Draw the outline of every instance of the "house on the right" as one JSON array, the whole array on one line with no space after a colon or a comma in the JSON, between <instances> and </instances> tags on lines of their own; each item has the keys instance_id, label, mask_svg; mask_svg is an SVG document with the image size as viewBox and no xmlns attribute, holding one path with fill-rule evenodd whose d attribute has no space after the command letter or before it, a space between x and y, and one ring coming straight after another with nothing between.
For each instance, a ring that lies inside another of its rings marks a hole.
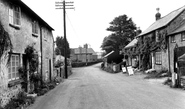
<instances>
[{"instance_id":1,"label":"house on the right","mask_svg":"<svg viewBox=\"0 0 185 109\"><path fill-rule=\"evenodd\" d=\"M164 68L169 70L168 71L172 73L172 75L176 72L176 68L177 64L176 64L178 57L184 54L185 52L185 6L184 6L180 8L176 10L175 10L163 17L161 17L161 15L159 12L155 15L156 19L156 21L144 31L136 37L142 41L147 39L148 40L152 40L149 44L149 46L153 46L151 50L150 48L150 55L148 59L149 60L148 64L149 68L152 68L158 70L159 70ZM140 55L140 60L142 60L142 55ZM157 46L157 44L159 45L161 46ZM158 9L157 9L158 11L160 10Z\"/></svg>"}]
</instances>

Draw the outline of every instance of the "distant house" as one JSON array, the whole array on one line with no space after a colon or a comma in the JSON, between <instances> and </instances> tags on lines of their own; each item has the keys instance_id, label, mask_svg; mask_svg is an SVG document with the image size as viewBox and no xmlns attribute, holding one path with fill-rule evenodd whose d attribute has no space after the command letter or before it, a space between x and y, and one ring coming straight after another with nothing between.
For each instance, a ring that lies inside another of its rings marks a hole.
<instances>
[{"instance_id":1,"label":"distant house","mask_svg":"<svg viewBox=\"0 0 185 109\"><path fill-rule=\"evenodd\" d=\"M4 75L8 77L2 77L8 82L4 82L0 81L0 85L4 84L8 88L15 87L12 89L16 89L20 87L20 79L19 75L17 71L18 67L22 66L26 66L26 64L25 49L28 45L34 45L34 47L38 53L39 55L39 60L38 73L41 73L42 75L43 80L48 81L52 78L53 70L53 61L54 51L53 46L54 48L53 39L53 33L52 35L53 28L50 26L40 17L32 10L25 4L20 0L0 0L0 22L2 23L3 27L8 33L10 37L11 41L13 45L13 49L9 63L8 68L8 74ZM9 94L12 95L14 94Z\"/></svg>"},{"instance_id":2,"label":"distant house","mask_svg":"<svg viewBox=\"0 0 185 109\"><path fill-rule=\"evenodd\" d=\"M71 57L70 55L71 61L76 62L92 62L97 61L97 55L95 51L91 48L88 48L88 46L84 45L83 49L82 47L76 48L71 49Z\"/></svg>"},{"instance_id":3,"label":"distant house","mask_svg":"<svg viewBox=\"0 0 185 109\"><path fill-rule=\"evenodd\" d=\"M97 56L98 59L102 59L103 52L96 52Z\"/></svg>"}]
</instances>

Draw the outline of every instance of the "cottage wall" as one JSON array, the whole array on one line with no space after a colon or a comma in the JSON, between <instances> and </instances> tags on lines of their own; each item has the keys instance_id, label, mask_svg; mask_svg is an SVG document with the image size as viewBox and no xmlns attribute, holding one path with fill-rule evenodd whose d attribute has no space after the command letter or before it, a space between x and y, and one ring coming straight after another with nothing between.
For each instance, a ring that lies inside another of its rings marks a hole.
<instances>
[{"instance_id":1,"label":"cottage wall","mask_svg":"<svg viewBox=\"0 0 185 109\"><path fill-rule=\"evenodd\" d=\"M159 65L154 62L155 64L154 67L156 70L160 71L160 70L167 69L169 70L169 60L168 60L168 48L164 49L164 50L160 50L161 54L162 54L162 64L161 65ZM166 28L161 28L160 30L157 30L159 32L159 34L161 34L161 35L165 35L165 34L167 30L166 30ZM167 36L164 36L164 37L167 37ZM155 58L155 55L154 55L154 58ZM155 61L155 59L154 60ZM166 42L167 43L167 42ZM155 54L155 53L154 53Z\"/></svg>"},{"instance_id":2,"label":"cottage wall","mask_svg":"<svg viewBox=\"0 0 185 109\"><path fill-rule=\"evenodd\" d=\"M171 43L173 42L169 41L170 45L170 66L171 72L174 72L174 52L175 46L180 47L184 47L185 45L185 41L182 41L181 38L181 33L177 34L175 36L175 42L177 43ZM168 37L171 38L171 36ZM177 45L176 46L176 44L177 44Z\"/></svg>"},{"instance_id":3,"label":"cottage wall","mask_svg":"<svg viewBox=\"0 0 185 109\"><path fill-rule=\"evenodd\" d=\"M8 33L10 37L13 47L13 53L19 54L20 56L20 60L21 66L23 62L22 58L26 47L29 45L34 43L35 44L34 46L37 51L40 52L40 38L39 33L37 37L33 36L32 33L32 19L26 13L25 15L24 9L21 9L21 24L20 28L16 28L10 25L9 22L9 10L10 4L4 0L0 0L0 21L2 24L4 28ZM7 83L6 87L8 85Z\"/></svg>"},{"instance_id":4,"label":"cottage wall","mask_svg":"<svg viewBox=\"0 0 185 109\"><path fill-rule=\"evenodd\" d=\"M181 41L181 34L176 34L175 37L175 41L176 43L171 43L171 36L168 37L169 41L168 44L169 42L170 54L170 67L172 74L174 71L174 49L176 44L179 46L177 47L180 47L185 46L185 42L183 41ZM185 16L185 9L180 15L171 22L167 28L168 32L169 33L173 32L173 31L185 23L185 18L184 20Z\"/></svg>"},{"instance_id":5,"label":"cottage wall","mask_svg":"<svg viewBox=\"0 0 185 109\"><path fill-rule=\"evenodd\" d=\"M53 80L53 61L54 51L53 47L54 47L53 43L54 43L52 32L48 30L49 29L43 27L42 30L42 38L43 36L42 40L43 44L42 42L42 49L43 47L42 51L43 55L42 60L43 63L42 64L43 67L42 68L43 79L47 81L51 80L52 78Z\"/></svg>"},{"instance_id":6,"label":"cottage wall","mask_svg":"<svg viewBox=\"0 0 185 109\"><path fill-rule=\"evenodd\" d=\"M28 45L33 44L34 44L34 48L35 48L39 55L39 68L38 70L40 73L41 61L42 60L43 65L43 72L49 69L50 67L51 75L53 74L53 38L52 31L41 24L38 19L31 15L32 13L27 12L26 10L21 7L21 26L19 27L15 27L9 24L9 10L10 4L8 0L0 0L0 21L2 24L4 28L8 33L10 37L11 41L13 45L13 53L19 54L20 56L20 63L22 67L23 61L23 56L25 53L25 49ZM4 82L0 80L0 85L3 84L3 86L7 86L6 89L4 89L0 88L0 92L5 92L5 93L0 95L0 101L5 104L6 104L11 97L16 95L17 91L16 93L17 89L19 91L21 86L19 85L21 84L15 84L12 88L8 87L8 82ZM40 27L44 27L43 28L42 34L46 37L47 37L47 40L42 38L43 44L43 59L42 59L41 58L40 41L41 37ZM37 35L33 35L32 32L32 21L34 20L38 22L38 34ZM9 81L7 77L1 77L1 79L4 78L7 80L5 81ZM51 64L51 67L47 66L48 64L49 66L49 60ZM5 76L8 76L8 69L7 71ZM48 59L47 63L44 62L47 62L43 60ZM4 98L1 97L4 96L5 96L5 100L4 102ZM10 96L6 96L7 95L12 95ZM19 6L19 4L16 5ZM12 89L13 87L13 91ZM0 104L1 106L1 102Z\"/></svg>"},{"instance_id":7,"label":"cottage wall","mask_svg":"<svg viewBox=\"0 0 185 109\"><path fill-rule=\"evenodd\" d=\"M0 21L1 21L3 25L5 30L9 33L13 46L13 52L18 53L19 53L23 54L26 47L30 44L35 43L35 49L38 51L40 51L40 32L39 32L37 37L33 36L32 33L32 20L36 20L35 19L31 19L27 14L26 15L23 8L21 11L21 25L19 29L14 28L14 27L9 25L9 9L10 5L6 2L3 1L5 0L0 0L1 4L0 9Z\"/></svg>"},{"instance_id":8,"label":"cottage wall","mask_svg":"<svg viewBox=\"0 0 185 109\"><path fill-rule=\"evenodd\" d=\"M16 28L10 25L9 24L9 9L10 5L7 1L3 0L0 0L0 22L2 23L3 27L8 33L10 37L13 47L13 53L19 54L20 56L20 64L22 65L23 62L22 57L24 53L24 51L27 46L27 45L35 43L34 47L35 47L38 52L40 51L40 40L39 35L36 37L32 36L32 26L31 22L32 20L29 16L25 14L24 10L22 8L21 15L21 24L20 28ZM4 92L0 94L0 101L1 101L0 105L4 106L7 102L8 103L11 98L16 96L17 94L21 89L21 88L20 84L17 84L11 87L8 87L9 81L7 75L8 77L8 67L5 73L7 74L3 75L7 77L2 77L1 80L3 79L7 79L3 81L0 81L1 82L0 84L7 87L5 87L0 89L0 92ZM0 73L2 73L1 71Z\"/></svg>"}]
</instances>

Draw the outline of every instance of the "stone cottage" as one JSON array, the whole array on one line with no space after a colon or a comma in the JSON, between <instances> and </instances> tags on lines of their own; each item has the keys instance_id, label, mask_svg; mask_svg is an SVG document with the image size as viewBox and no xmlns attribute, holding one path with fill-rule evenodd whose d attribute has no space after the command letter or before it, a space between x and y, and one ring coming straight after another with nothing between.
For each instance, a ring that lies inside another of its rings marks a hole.
<instances>
[{"instance_id":1,"label":"stone cottage","mask_svg":"<svg viewBox=\"0 0 185 109\"><path fill-rule=\"evenodd\" d=\"M185 6L173 11L167 15L163 17L160 16L162 15L158 12L155 17L156 17L156 21L144 31L136 37L142 40L143 41L146 37L150 39L154 42L159 42L155 44L157 44L161 46L153 47L154 48L150 53L150 57L148 61L151 69L152 68L157 70L166 69L172 73L172 79L174 75L174 74L178 72L175 71L177 58L181 55L185 53L185 32L184 34L185 28ZM178 51L176 50L177 48L181 50ZM176 57L174 54L176 54L177 53ZM140 60L143 58L139 58ZM142 55L139 56L142 57Z\"/></svg>"},{"instance_id":2,"label":"stone cottage","mask_svg":"<svg viewBox=\"0 0 185 109\"><path fill-rule=\"evenodd\" d=\"M18 67L23 66L26 64L25 57L25 48L29 45L33 45L39 55L39 62L38 73L42 74L42 79L48 81L52 79L53 69L53 59L54 47L52 30L55 30L50 26L40 17L24 3L20 0L0 0L0 21L3 26L3 27L7 33L8 33L12 43L13 47L9 63L7 67L7 72L0 72L1 74L4 73L1 76L0 85L4 87L0 89L0 100L2 105L7 103L6 102L19 91L21 87L20 84L20 80L19 75L17 71ZM2 93L2 91L6 92L7 93Z\"/></svg>"},{"instance_id":3,"label":"stone cottage","mask_svg":"<svg viewBox=\"0 0 185 109\"><path fill-rule=\"evenodd\" d=\"M121 53L125 56L123 57L126 58L127 64L129 66L133 66L134 67L136 63L136 60L138 60L138 54L135 54L134 52L137 46L136 45L138 41L138 39L136 38L132 40L129 44L125 46L122 52L124 53Z\"/></svg>"}]
</instances>

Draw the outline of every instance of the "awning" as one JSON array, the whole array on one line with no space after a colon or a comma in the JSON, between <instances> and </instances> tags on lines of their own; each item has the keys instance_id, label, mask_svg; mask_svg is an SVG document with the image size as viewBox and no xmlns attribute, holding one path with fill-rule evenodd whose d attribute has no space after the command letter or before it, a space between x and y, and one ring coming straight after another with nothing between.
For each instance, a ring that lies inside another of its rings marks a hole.
<instances>
[{"instance_id":1,"label":"awning","mask_svg":"<svg viewBox=\"0 0 185 109\"><path fill-rule=\"evenodd\" d=\"M179 58L178 56L178 61L185 61L185 54L181 55Z\"/></svg>"},{"instance_id":2,"label":"awning","mask_svg":"<svg viewBox=\"0 0 185 109\"><path fill-rule=\"evenodd\" d=\"M110 52L103 57L104 58L105 58L112 54L113 53L115 52L113 51Z\"/></svg>"}]
</instances>

